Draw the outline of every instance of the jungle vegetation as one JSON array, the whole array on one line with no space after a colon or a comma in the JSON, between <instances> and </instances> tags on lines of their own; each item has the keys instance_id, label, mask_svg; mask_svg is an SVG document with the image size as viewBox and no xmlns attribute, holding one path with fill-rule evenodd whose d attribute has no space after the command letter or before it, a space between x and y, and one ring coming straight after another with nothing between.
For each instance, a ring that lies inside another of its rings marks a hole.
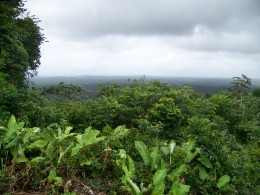
<instances>
[{"instance_id":1,"label":"jungle vegetation","mask_svg":"<svg viewBox=\"0 0 260 195\"><path fill-rule=\"evenodd\" d=\"M35 75L40 62L40 45L44 42L45 38L39 26L39 19L29 15L23 7L23 1L8 0L0 2L0 140L0 194L36 193L59 194L169 194L177 195L188 194L260 194L260 181L260 101L259 88L250 90L251 85L254 81L245 75L234 77L229 89L213 93L200 93L188 86L181 86L174 88L165 82L153 81L146 82L144 78L134 79L125 87L115 83L107 85L101 84L95 97L87 97L83 95L86 89L74 83L61 83L40 89L29 87L28 78Z\"/></svg>"}]
</instances>

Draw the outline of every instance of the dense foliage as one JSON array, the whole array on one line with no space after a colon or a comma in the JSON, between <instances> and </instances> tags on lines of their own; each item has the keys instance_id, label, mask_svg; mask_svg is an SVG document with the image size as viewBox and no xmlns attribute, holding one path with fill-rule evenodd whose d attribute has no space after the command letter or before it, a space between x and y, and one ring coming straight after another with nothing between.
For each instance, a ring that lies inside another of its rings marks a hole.
<instances>
[{"instance_id":1,"label":"dense foliage","mask_svg":"<svg viewBox=\"0 0 260 195\"><path fill-rule=\"evenodd\" d=\"M260 98L253 92L243 91L243 99L241 103L241 94L234 90L220 92L210 96L201 94L188 87L172 88L167 84L156 81L147 83L135 80L128 86L124 87L114 84L108 86L100 85L99 95L94 99L82 99L69 98L58 90L57 98L46 96L46 91L57 93L57 88L68 89L60 84L49 89L45 88L43 92L36 90L19 93L19 101L6 102L1 109L8 110L6 105L19 104L20 109L15 112L20 122L16 122L14 117L6 121L7 114L2 116L1 139L1 193L7 191L45 191L66 192L79 190L79 186L84 184L84 188L95 192L114 193L183 194L207 194L218 193L233 194L237 193L248 194L255 194L259 193L260 150L259 127ZM76 184L75 189L67 186L72 182ZM7 94L11 95L16 90L10 88ZM80 91L75 94L80 97Z\"/></svg>"},{"instance_id":2,"label":"dense foliage","mask_svg":"<svg viewBox=\"0 0 260 195\"><path fill-rule=\"evenodd\" d=\"M234 77L233 87L229 90L211 94L202 94L197 92L190 87L184 86L174 89L166 83L162 83L157 81L145 82L144 78L131 81L130 85L123 87L115 83L110 85L100 85L96 98L88 98L84 96L85 88L71 84L60 84L42 89L29 89L26 85L26 75L35 72L40 63L40 45L44 39L36 19L27 15L22 7L22 1L0 1L0 43L1 47L0 58L0 193L42 193L93 194L101 192L107 194L171 194L175 195L190 194L260 194L260 177L260 100L259 89L249 90L252 81L244 75L240 77Z\"/></svg>"}]
</instances>

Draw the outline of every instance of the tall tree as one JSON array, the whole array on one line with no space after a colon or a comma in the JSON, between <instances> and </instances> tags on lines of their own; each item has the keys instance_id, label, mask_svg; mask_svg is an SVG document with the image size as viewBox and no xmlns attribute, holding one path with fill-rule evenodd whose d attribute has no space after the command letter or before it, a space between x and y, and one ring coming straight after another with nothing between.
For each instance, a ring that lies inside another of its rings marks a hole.
<instances>
[{"instance_id":1,"label":"tall tree","mask_svg":"<svg viewBox=\"0 0 260 195\"><path fill-rule=\"evenodd\" d=\"M242 107L243 101L243 94L245 91L246 90L250 88L248 87L250 87L252 83L251 79L246 76L243 73L241 77L233 77L233 82L231 84L233 85L232 88L234 92L240 96L240 107Z\"/></svg>"},{"instance_id":2,"label":"tall tree","mask_svg":"<svg viewBox=\"0 0 260 195\"><path fill-rule=\"evenodd\" d=\"M33 76L37 73L36 71L40 63L40 59L41 55L40 50L40 46L44 41L45 39L38 24L40 22L34 16L30 16L23 7L25 2L22 0L9 0L7 1L1 1L0 4L0 72L3 77L4 75L8 82L18 87L23 86L27 76Z\"/></svg>"}]
</instances>

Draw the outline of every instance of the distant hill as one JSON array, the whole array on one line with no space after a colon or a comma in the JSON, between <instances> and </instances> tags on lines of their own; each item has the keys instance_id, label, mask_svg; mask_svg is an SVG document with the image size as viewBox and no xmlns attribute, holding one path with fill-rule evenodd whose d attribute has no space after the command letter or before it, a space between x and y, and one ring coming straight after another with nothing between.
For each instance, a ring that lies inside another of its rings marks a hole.
<instances>
[{"instance_id":1,"label":"distant hill","mask_svg":"<svg viewBox=\"0 0 260 195\"><path fill-rule=\"evenodd\" d=\"M40 88L50 86L62 82L67 83L71 83L84 86L88 92L90 97L94 97L99 88L97 84L101 84L108 85L114 83L118 83L119 85L124 86L128 85L131 81L135 79L139 80L139 79L143 77L133 76L76 76L72 77L36 77L31 79L35 86ZM147 76L145 78L145 82L153 81L156 80L161 82L165 82L175 88L179 86L191 86L195 90L202 93L212 92L212 93L227 89L231 86L232 78L197 78L175 77L165 77ZM260 87L260 79L252 79L252 88Z\"/></svg>"}]
</instances>

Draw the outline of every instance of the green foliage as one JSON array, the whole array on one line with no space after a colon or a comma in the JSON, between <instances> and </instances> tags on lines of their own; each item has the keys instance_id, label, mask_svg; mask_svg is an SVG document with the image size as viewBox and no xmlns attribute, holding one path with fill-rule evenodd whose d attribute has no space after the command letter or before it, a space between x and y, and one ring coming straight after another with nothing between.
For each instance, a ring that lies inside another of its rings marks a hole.
<instances>
[{"instance_id":1,"label":"green foliage","mask_svg":"<svg viewBox=\"0 0 260 195\"><path fill-rule=\"evenodd\" d=\"M7 76L7 81L12 84L19 87L24 85L24 82L27 75L25 74L35 75L31 71L36 71L36 70L40 63L40 46L43 42L45 37L41 34L41 30L38 26L39 21L35 18L28 15L24 18L25 9L22 8L23 4L21 0L17 1L6 1L0 2L0 27L0 49L1 47L0 56L0 71Z\"/></svg>"},{"instance_id":2,"label":"green foliage","mask_svg":"<svg viewBox=\"0 0 260 195\"><path fill-rule=\"evenodd\" d=\"M58 101L65 100L80 100L81 96L81 94L85 91L84 87L72 84L66 84L62 82L59 83L59 84L48 87L44 87L42 91L42 94L47 97L51 99L58 100Z\"/></svg>"},{"instance_id":3,"label":"green foliage","mask_svg":"<svg viewBox=\"0 0 260 195\"><path fill-rule=\"evenodd\" d=\"M150 170L151 173L143 176L140 182L142 183L138 186L133 180L137 177L132 170L132 174L129 174L129 170L131 170L130 163L133 168L134 163L132 159L129 162L129 169L126 165L126 160L128 156L125 151L120 150L118 155L120 157L117 161L118 166L122 167L126 174L122 178L122 182L124 185L122 188L130 192L137 194L142 194L149 191L152 194L164 194L167 189L169 194L186 194L190 191L190 186L182 184L183 176L187 171L187 167L189 167L189 164L194 157L198 155L200 149L195 149L195 152L191 151L194 149L194 140L190 140L181 147L186 155L186 158L181 159L183 164L178 168L172 169L171 160L167 163L164 159L164 154L167 157L172 156L175 146L174 141L167 146L159 147L153 147L150 152L144 143L140 141L136 141L135 144L137 150L143 159L143 163L147 168L148 164L151 168L146 171ZM147 183L148 187L144 187L144 183Z\"/></svg>"},{"instance_id":4,"label":"green foliage","mask_svg":"<svg viewBox=\"0 0 260 195\"><path fill-rule=\"evenodd\" d=\"M156 124L161 122L163 131L161 132L160 133L160 137L166 137L169 139L173 138L177 135L181 125L183 116L182 117L181 111L175 104L173 98L161 98L158 103L154 104L152 108L149 111L148 116L148 120Z\"/></svg>"},{"instance_id":5,"label":"green foliage","mask_svg":"<svg viewBox=\"0 0 260 195\"><path fill-rule=\"evenodd\" d=\"M57 193L72 178L76 178L81 182L89 185L97 191L122 194L127 192L134 194L233 194L237 192L244 194L256 194L259 190L260 153L259 126L260 99L252 93L243 93L242 107L238 94L227 92L222 92L208 96L196 92L188 87L182 87L176 90L163 83L155 82L133 81L129 86L121 87L115 84L108 86L101 86L100 95L95 99L87 99L83 101L71 100L50 101L42 97L39 91L35 90L18 89L7 81L5 74L0 80L2 84L0 97L3 104L0 104L1 116L0 141L1 151L0 186L7 191L16 191L23 184L23 190L34 191L40 187L40 191ZM18 118L11 117L8 124L7 117L14 112ZM8 181L11 188L1 184ZM31 126L38 126L42 128L26 128Z\"/></svg>"}]
</instances>

